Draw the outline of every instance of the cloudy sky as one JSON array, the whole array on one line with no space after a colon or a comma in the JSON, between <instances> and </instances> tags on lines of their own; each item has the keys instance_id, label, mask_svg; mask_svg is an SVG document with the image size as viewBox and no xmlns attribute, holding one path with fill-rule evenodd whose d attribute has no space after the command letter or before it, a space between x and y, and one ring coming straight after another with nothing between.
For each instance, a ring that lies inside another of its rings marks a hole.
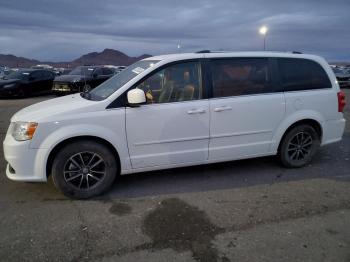
<instances>
[{"instance_id":1,"label":"cloudy sky","mask_svg":"<svg viewBox=\"0 0 350 262\"><path fill-rule=\"evenodd\" d=\"M43 60L62 61L73 59L85 53L110 48L117 49L129 55L136 56L146 53L151 54L177 53L179 42L181 52L190 52L204 49L219 50L263 50L263 39L257 32L261 25L268 25L267 50L288 51L294 50L322 55L329 60L350 60L350 0L292 0L242 0L233 1L227 0L211 0L205 1L183 0L170 1L164 0L142 1L125 0L121 1L113 0L96 1L84 0L61 0L57 1L41 0L0 0L0 54L10 54Z\"/></svg>"}]
</instances>

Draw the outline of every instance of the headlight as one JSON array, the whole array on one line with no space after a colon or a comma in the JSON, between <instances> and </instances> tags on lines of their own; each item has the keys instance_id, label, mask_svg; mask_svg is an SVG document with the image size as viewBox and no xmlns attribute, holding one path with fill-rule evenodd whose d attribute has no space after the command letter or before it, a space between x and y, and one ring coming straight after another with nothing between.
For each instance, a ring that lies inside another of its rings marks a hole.
<instances>
[{"instance_id":1,"label":"headlight","mask_svg":"<svg viewBox=\"0 0 350 262\"><path fill-rule=\"evenodd\" d=\"M13 136L15 140L20 141L31 140L33 136L38 125L37 123L33 122L13 122L10 127L12 136Z\"/></svg>"},{"instance_id":2,"label":"headlight","mask_svg":"<svg viewBox=\"0 0 350 262\"><path fill-rule=\"evenodd\" d=\"M2 86L5 88L11 88L15 86L17 84L12 83L14 84L9 84Z\"/></svg>"}]
</instances>

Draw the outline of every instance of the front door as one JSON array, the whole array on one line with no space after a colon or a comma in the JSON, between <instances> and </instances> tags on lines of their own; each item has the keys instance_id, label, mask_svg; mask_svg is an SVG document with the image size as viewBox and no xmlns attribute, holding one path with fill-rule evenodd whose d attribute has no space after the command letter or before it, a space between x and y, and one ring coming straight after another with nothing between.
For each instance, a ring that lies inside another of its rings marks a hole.
<instances>
[{"instance_id":1,"label":"front door","mask_svg":"<svg viewBox=\"0 0 350 262\"><path fill-rule=\"evenodd\" d=\"M200 62L194 61L190 61L168 66L152 74L137 86L146 93L147 100L147 104L134 108L126 108L126 126L128 145L132 166L135 169L140 168L162 166L173 166L186 163L200 163L208 160L209 124L209 101L203 98L203 92Z\"/></svg>"}]
</instances>

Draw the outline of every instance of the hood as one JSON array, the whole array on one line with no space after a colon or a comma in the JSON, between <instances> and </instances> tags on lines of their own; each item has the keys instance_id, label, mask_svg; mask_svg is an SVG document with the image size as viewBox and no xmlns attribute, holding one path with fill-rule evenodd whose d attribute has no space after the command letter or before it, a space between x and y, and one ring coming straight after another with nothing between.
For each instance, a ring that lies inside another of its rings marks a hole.
<instances>
[{"instance_id":1,"label":"hood","mask_svg":"<svg viewBox=\"0 0 350 262\"><path fill-rule=\"evenodd\" d=\"M71 82L84 81L82 80L87 79L91 78L89 76L75 75L61 75L63 76L59 76L55 77L54 82Z\"/></svg>"},{"instance_id":2,"label":"hood","mask_svg":"<svg viewBox=\"0 0 350 262\"><path fill-rule=\"evenodd\" d=\"M75 113L84 112L96 111L99 106L102 110L106 107L101 107L101 103L95 101L87 100L81 97L79 93L74 95L69 95L57 98L47 100L27 107L19 111L11 118L11 122L20 121L31 121L35 122L46 121L52 121L51 117L55 116L54 121L60 120L60 116L67 118L67 116L71 115Z\"/></svg>"},{"instance_id":3,"label":"hood","mask_svg":"<svg viewBox=\"0 0 350 262\"><path fill-rule=\"evenodd\" d=\"M7 85L8 84L20 82L20 79L11 79L7 80L1 79L0 82L0 87L4 85Z\"/></svg>"}]
</instances>

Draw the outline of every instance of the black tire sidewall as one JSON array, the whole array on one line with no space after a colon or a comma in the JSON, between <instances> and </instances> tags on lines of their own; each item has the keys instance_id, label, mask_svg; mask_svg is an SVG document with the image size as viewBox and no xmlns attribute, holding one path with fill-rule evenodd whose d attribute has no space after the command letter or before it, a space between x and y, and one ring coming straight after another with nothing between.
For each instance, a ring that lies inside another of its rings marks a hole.
<instances>
[{"instance_id":1,"label":"black tire sidewall","mask_svg":"<svg viewBox=\"0 0 350 262\"><path fill-rule=\"evenodd\" d=\"M302 167L310 163L313 157L317 151L320 145L320 138L318 134L314 128L310 125L304 124L292 128L284 137L281 143L281 145L279 151L279 157L281 161L281 162L285 167L292 168L297 168ZM288 146L292 138L299 132L303 132L308 133L310 134L313 140L310 153L309 154L304 160L298 161L291 161L288 155Z\"/></svg>"},{"instance_id":2,"label":"black tire sidewall","mask_svg":"<svg viewBox=\"0 0 350 262\"><path fill-rule=\"evenodd\" d=\"M53 162L52 169L52 178L55 185L63 194L69 197L79 199L84 199L94 197L99 195L103 193L109 189L114 182L117 175L118 169L117 162L114 155L105 145L92 141L79 141L71 143L62 148L57 154ZM64 176L64 167L68 159L75 154L84 151L88 151L96 153L104 159L106 166L106 175L103 179L98 186L88 190L78 190L73 187L65 181Z\"/></svg>"}]
</instances>

